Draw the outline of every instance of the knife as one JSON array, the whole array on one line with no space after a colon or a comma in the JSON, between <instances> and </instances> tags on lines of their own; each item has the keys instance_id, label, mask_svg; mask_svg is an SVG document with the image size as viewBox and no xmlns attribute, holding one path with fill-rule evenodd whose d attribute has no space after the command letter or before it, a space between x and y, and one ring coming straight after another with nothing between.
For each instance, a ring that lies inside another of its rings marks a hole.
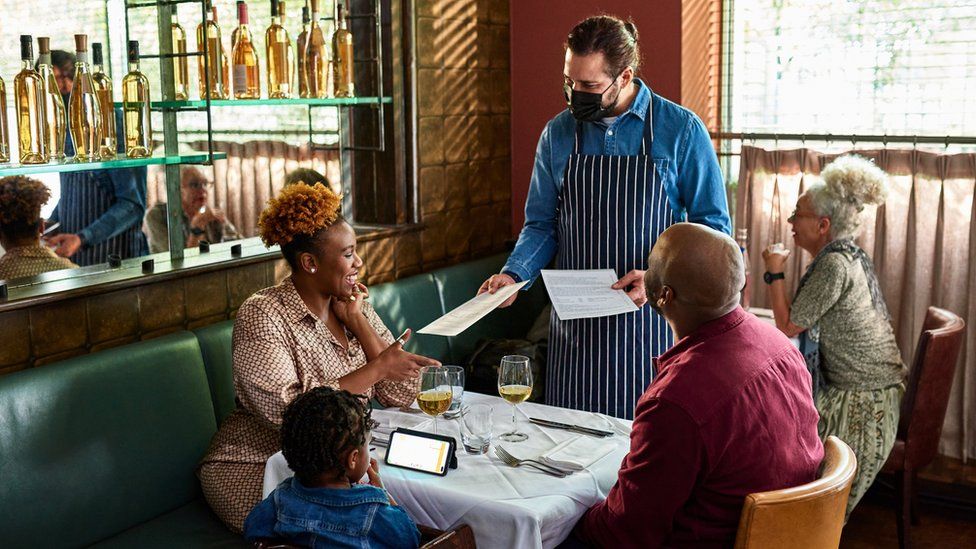
<instances>
[{"instance_id":1,"label":"knife","mask_svg":"<svg viewBox=\"0 0 976 549\"><path fill-rule=\"evenodd\" d=\"M547 427L563 429L599 437L610 437L615 436L613 432L575 425L537 418L530 417L530 422Z\"/></svg>"}]
</instances>

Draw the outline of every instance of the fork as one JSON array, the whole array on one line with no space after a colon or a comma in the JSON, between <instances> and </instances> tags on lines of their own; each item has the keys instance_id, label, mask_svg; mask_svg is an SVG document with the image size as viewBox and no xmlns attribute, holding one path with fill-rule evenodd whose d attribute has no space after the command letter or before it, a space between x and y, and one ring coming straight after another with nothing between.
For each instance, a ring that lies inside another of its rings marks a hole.
<instances>
[{"instance_id":1,"label":"fork","mask_svg":"<svg viewBox=\"0 0 976 549\"><path fill-rule=\"evenodd\" d=\"M500 446L495 446L495 453L502 461L511 466L518 467L524 464L531 466L539 470L559 478L563 478L571 474L563 470L543 463L535 460L527 459L519 459L510 454Z\"/></svg>"}]
</instances>

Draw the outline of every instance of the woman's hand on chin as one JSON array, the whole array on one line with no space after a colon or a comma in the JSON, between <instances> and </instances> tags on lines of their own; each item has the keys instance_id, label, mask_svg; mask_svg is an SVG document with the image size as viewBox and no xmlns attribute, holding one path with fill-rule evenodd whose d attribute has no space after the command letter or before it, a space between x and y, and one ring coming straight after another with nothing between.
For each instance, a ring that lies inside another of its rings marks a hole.
<instances>
[{"instance_id":1,"label":"woman's hand on chin","mask_svg":"<svg viewBox=\"0 0 976 549\"><path fill-rule=\"evenodd\" d=\"M333 298L331 305L332 311L341 322L352 329L354 324L360 320L365 320L365 316L362 311L362 301L370 296L366 286L357 282L356 287L352 295L346 298Z\"/></svg>"}]
</instances>

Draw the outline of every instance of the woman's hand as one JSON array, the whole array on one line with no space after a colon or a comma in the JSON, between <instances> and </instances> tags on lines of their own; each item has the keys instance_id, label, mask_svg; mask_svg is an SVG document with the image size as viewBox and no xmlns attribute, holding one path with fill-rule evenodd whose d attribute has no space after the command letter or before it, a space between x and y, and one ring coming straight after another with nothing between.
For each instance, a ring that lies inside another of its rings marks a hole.
<instances>
[{"instance_id":1,"label":"woman's hand","mask_svg":"<svg viewBox=\"0 0 976 549\"><path fill-rule=\"evenodd\" d=\"M516 284L515 280L510 276L506 274L497 274L492 276L484 282L478 290L477 295L488 293L493 294L503 287L510 285ZM516 292L509 298L497 307L500 308L504 308L510 306L515 300L519 292Z\"/></svg>"},{"instance_id":2,"label":"woman's hand","mask_svg":"<svg viewBox=\"0 0 976 549\"><path fill-rule=\"evenodd\" d=\"M367 287L361 283L357 283L352 296L341 299L337 298L332 300L331 308L336 317L355 334L355 323L360 320L364 320L365 316L362 311L362 302L370 296Z\"/></svg>"},{"instance_id":3,"label":"woman's hand","mask_svg":"<svg viewBox=\"0 0 976 549\"><path fill-rule=\"evenodd\" d=\"M404 351L401 345L411 338L411 331L407 330L405 336L388 347L372 362L379 370L383 378L395 381L403 381L418 378L420 369L426 366L439 366L440 362L436 360Z\"/></svg>"},{"instance_id":4,"label":"woman's hand","mask_svg":"<svg viewBox=\"0 0 976 549\"><path fill-rule=\"evenodd\" d=\"M776 243L767 247L763 250L762 255L765 265L766 271L772 273L779 273L784 272L786 262L792 252L784 247L782 243Z\"/></svg>"}]
</instances>

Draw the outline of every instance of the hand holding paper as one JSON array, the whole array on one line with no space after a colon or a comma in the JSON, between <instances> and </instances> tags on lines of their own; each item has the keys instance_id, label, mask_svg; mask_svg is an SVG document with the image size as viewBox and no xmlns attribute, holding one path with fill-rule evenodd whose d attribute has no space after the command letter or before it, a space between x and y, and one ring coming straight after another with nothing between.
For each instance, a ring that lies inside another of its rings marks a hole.
<instances>
[{"instance_id":1,"label":"hand holding paper","mask_svg":"<svg viewBox=\"0 0 976 549\"><path fill-rule=\"evenodd\" d=\"M522 282L499 288L494 294L484 293L478 295L421 329L417 333L447 336L456 336L468 328L504 302L524 286L527 282Z\"/></svg>"},{"instance_id":2,"label":"hand holding paper","mask_svg":"<svg viewBox=\"0 0 976 549\"><path fill-rule=\"evenodd\" d=\"M611 268L601 270L542 270L542 275L558 318L564 320L610 316L637 311L637 307L624 290L615 290L611 288L618 280L615 272Z\"/></svg>"}]
</instances>

